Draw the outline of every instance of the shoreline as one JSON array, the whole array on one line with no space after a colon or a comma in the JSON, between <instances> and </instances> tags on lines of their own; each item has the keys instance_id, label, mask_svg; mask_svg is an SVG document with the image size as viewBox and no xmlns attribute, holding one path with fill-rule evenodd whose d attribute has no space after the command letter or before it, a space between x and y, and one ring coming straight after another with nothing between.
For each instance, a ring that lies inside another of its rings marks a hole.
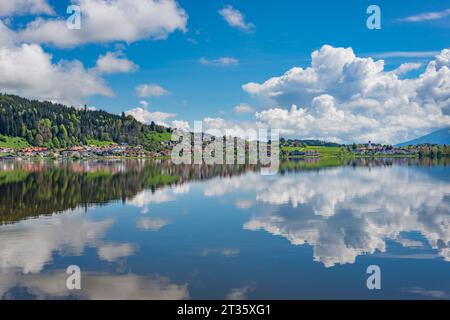
<instances>
[{"instance_id":1,"label":"shoreline","mask_svg":"<svg viewBox=\"0 0 450 320\"><path fill-rule=\"evenodd\" d=\"M83 161L88 160L170 160L170 156L143 156L139 157L135 156L106 156L84 157L70 157L38 156L30 156L8 155L0 155L0 160L22 161L35 160L70 160L75 161L79 160ZM434 157L425 156L420 158L419 154L401 155L402 154L394 155L385 155L381 154L369 155L356 155L337 156L330 155L326 156L298 156L280 157L280 160L287 161L310 160L316 160L320 161L330 159L342 160L359 159L363 159L398 158L425 159L426 158L434 159ZM447 156L436 157L439 159L450 158Z\"/></svg>"},{"instance_id":2,"label":"shoreline","mask_svg":"<svg viewBox=\"0 0 450 320\"><path fill-rule=\"evenodd\" d=\"M115 156L107 156L85 157L63 157L41 156L0 156L0 160L58 160L124 160L128 159L133 160L165 160L171 158L168 156L153 156L135 157L129 156L131 157Z\"/></svg>"}]
</instances>

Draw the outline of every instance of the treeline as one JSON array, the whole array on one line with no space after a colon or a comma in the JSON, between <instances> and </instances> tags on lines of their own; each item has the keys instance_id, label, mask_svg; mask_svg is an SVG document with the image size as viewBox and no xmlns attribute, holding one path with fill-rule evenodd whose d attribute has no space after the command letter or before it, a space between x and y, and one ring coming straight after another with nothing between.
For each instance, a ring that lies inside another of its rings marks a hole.
<instances>
[{"instance_id":1,"label":"treeline","mask_svg":"<svg viewBox=\"0 0 450 320\"><path fill-rule=\"evenodd\" d=\"M156 162L147 162L142 166L137 161L121 162L125 170L113 173L107 162L100 163L96 162L96 166L105 165L96 171L90 172L83 172L81 164L76 162L44 162L44 164L34 163L35 169L30 163L24 162L15 163L15 169L11 171L0 171L0 225L36 216L50 214L80 207L105 204L111 201L121 199L124 203L143 190L149 190L153 192L165 186L193 181L209 179L219 176L228 177L242 174L250 170L257 170L257 166L245 165L230 166L226 165L211 166L207 165L196 166L182 165L174 165L170 161Z\"/></svg>"},{"instance_id":2,"label":"treeline","mask_svg":"<svg viewBox=\"0 0 450 320\"><path fill-rule=\"evenodd\" d=\"M450 155L450 146L444 145L422 145L418 146L418 153L420 158L427 157L434 158L449 157Z\"/></svg>"},{"instance_id":3,"label":"treeline","mask_svg":"<svg viewBox=\"0 0 450 320\"><path fill-rule=\"evenodd\" d=\"M281 145L290 146L295 146L302 147L313 146L334 147L338 147L342 146L340 144L326 141L318 140L308 140L290 139L280 138L280 143Z\"/></svg>"},{"instance_id":4,"label":"treeline","mask_svg":"<svg viewBox=\"0 0 450 320\"><path fill-rule=\"evenodd\" d=\"M56 148L87 144L87 141L91 139L135 145L139 144L150 150L158 149L161 145L156 141L152 140L152 133L160 133L171 132L171 129L153 124L146 125L139 122L130 116L112 114L105 111L95 111L79 109L49 102L44 102L22 98L14 95L0 94L0 134L15 137L21 137L27 140L32 146L42 146L52 148Z\"/></svg>"}]
</instances>

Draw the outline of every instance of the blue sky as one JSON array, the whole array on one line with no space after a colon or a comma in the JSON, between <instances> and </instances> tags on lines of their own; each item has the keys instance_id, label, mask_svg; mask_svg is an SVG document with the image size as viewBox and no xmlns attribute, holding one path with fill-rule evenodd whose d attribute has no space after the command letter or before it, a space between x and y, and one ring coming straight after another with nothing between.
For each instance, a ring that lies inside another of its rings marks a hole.
<instances>
[{"instance_id":1,"label":"blue sky","mask_svg":"<svg viewBox=\"0 0 450 320\"><path fill-rule=\"evenodd\" d=\"M279 107L289 109L291 102L281 105L279 101L268 102L245 91L242 86L248 83L262 83L270 78L280 76L293 67L308 68L311 62L311 53L325 45L348 48L352 48L356 56L385 60L384 71L390 71L407 62L421 62L422 66L402 77L419 77L435 54L448 47L450 43L450 16L446 13L450 6L450 1L436 0L378 0L374 1L356 0L333 1L329 0L305 1L208 0L203 1L187 0L177 0L178 6L188 17L184 27L166 32L166 38L158 40L150 39L144 35L132 40L126 39L115 41L81 41L75 45L62 46L34 36L19 40L25 43L36 42L47 53L52 55L52 63L56 64L62 60L79 60L86 70L95 67L97 59L108 52L114 53L138 66L132 71L101 74L102 81L114 94L86 94L81 100L96 108L118 113L139 107L142 100L149 104L147 111L177 114L174 118L187 121L200 120L206 117L222 119L226 121L254 121L254 113L237 113L232 110L239 104L247 104L255 111ZM68 1L57 1L49 0L48 4L55 14L36 13L22 8L2 17L3 24L13 31L18 33L39 16L44 20L65 19ZM366 26L366 8L372 4L376 4L381 8L382 30L369 30ZM230 6L242 14L249 29L230 25L218 11ZM142 84L158 85L171 93L157 97L138 97L135 88ZM424 128L407 128L401 132L404 139L431 129L431 124ZM400 19L430 13L441 13L443 17L424 18L414 22ZM216 60L224 57L233 59L229 65L222 65ZM4 85L4 91L13 91L10 85ZM439 128L446 124L445 120L435 124ZM330 138L341 138L329 133ZM114 24L111 28L121 28ZM84 12L81 21L83 27ZM447 112L444 105L443 114Z\"/></svg>"}]
</instances>

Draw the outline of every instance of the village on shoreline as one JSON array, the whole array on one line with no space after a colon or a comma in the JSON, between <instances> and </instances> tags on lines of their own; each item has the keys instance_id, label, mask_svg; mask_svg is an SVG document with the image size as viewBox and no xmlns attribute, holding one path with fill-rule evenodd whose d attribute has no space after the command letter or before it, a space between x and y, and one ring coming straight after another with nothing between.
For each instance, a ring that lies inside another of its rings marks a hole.
<instances>
[{"instance_id":1,"label":"village on shoreline","mask_svg":"<svg viewBox=\"0 0 450 320\"><path fill-rule=\"evenodd\" d=\"M296 143L285 143L281 148L282 152L282 156L289 158L302 157L320 157L326 155L330 155L330 153L335 156L345 157L352 156L356 157L377 156L418 156L421 150L421 146L396 147L390 145L372 144L370 141L366 144L343 145L335 147L325 146L307 146L301 147Z\"/></svg>"},{"instance_id":2,"label":"village on shoreline","mask_svg":"<svg viewBox=\"0 0 450 320\"><path fill-rule=\"evenodd\" d=\"M147 151L141 146L131 146L127 144L112 144L108 146L96 146L92 145L76 146L66 148L50 149L46 147L27 147L19 149L5 148L0 148L0 158L32 158L34 157L49 158L85 159L102 157L133 158L151 158L166 157L170 156L171 150L167 149L157 152Z\"/></svg>"},{"instance_id":3,"label":"village on shoreline","mask_svg":"<svg viewBox=\"0 0 450 320\"><path fill-rule=\"evenodd\" d=\"M365 144L342 145L338 146L313 146L303 145L297 140L285 140L283 139L280 144L280 157L286 159L305 158L344 157L415 157L428 156L435 157L448 156L448 151L449 147L445 146L427 144L415 146L407 146L399 147L388 145L374 144L370 142ZM46 147L26 147L17 149L0 147L0 159L37 158L55 158L78 159L103 158L166 158L171 156L173 144L169 142L165 141L161 143L161 150L157 151L150 151L146 150L140 145L132 146L125 143L121 144L112 143L109 145L98 146L92 145L74 146L66 148L51 149Z\"/></svg>"}]
</instances>

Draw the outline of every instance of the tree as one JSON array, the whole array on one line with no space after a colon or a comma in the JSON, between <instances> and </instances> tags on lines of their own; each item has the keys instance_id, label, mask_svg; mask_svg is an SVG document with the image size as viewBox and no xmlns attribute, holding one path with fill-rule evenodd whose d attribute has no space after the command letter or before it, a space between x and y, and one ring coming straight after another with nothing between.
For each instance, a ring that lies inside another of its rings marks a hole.
<instances>
[{"instance_id":1,"label":"tree","mask_svg":"<svg viewBox=\"0 0 450 320\"><path fill-rule=\"evenodd\" d=\"M39 121L38 130L38 131L44 142L51 142L52 137L51 128L51 121L48 119L43 119Z\"/></svg>"},{"instance_id":2,"label":"tree","mask_svg":"<svg viewBox=\"0 0 450 320\"><path fill-rule=\"evenodd\" d=\"M38 146L42 146L44 142L44 140L41 134L37 134L35 137L34 141L34 145Z\"/></svg>"},{"instance_id":3,"label":"tree","mask_svg":"<svg viewBox=\"0 0 450 320\"><path fill-rule=\"evenodd\" d=\"M55 136L52 141L52 143L55 148L59 148L60 147L60 143L57 137Z\"/></svg>"},{"instance_id":4,"label":"tree","mask_svg":"<svg viewBox=\"0 0 450 320\"><path fill-rule=\"evenodd\" d=\"M31 130L27 130L26 137L26 141L27 139L28 143L33 144L34 142L34 138Z\"/></svg>"},{"instance_id":5,"label":"tree","mask_svg":"<svg viewBox=\"0 0 450 320\"><path fill-rule=\"evenodd\" d=\"M64 147L68 145L69 144L69 140L67 130L64 125L65 124L62 124L59 126L58 135L60 143L60 146Z\"/></svg>"},{"instance_id":6,"label":"tree","mask_svg":"<svg viewBox=\"0 0 450 320\"><path fill-rule=\"evenodd\" d=\"M21 131L20 136L22 137L26 137L27 133L27 128L25 124L23 122L21 125Z\"/></svg>"}]
</instances>

